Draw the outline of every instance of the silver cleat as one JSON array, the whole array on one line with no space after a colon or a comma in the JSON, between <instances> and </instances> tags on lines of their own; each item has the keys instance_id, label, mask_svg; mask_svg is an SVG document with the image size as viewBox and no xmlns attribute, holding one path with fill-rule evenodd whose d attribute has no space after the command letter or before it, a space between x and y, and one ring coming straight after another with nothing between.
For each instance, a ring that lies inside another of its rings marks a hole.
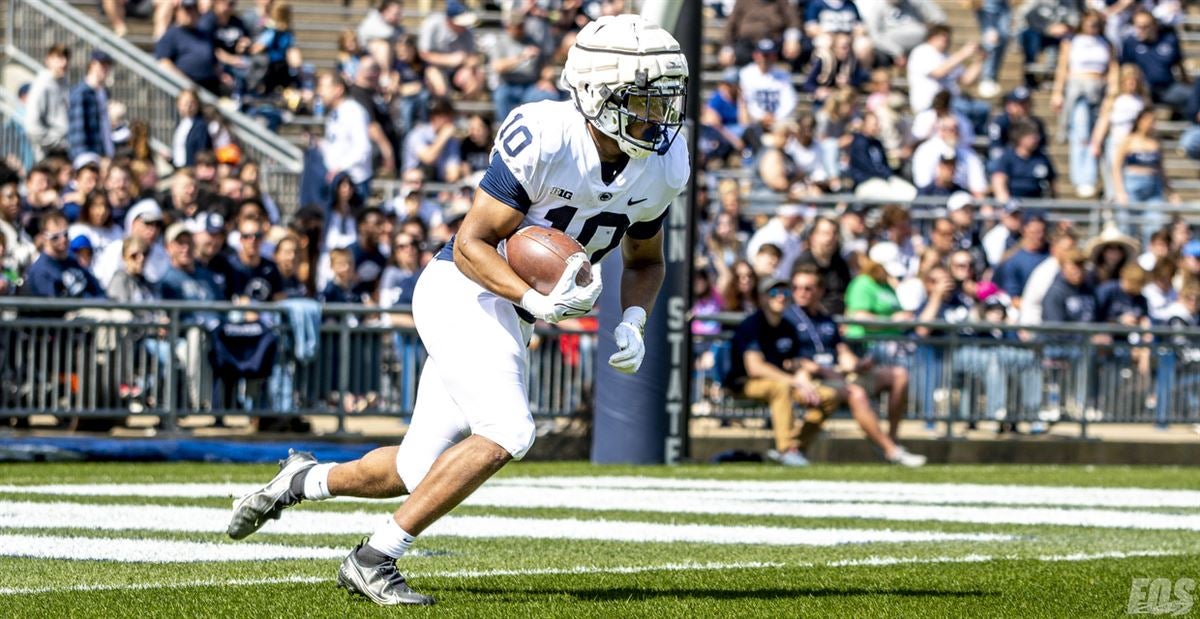
<instances>
[{"instance_id":1,"label":"silver cleat","mask_svg":"<svg viewBox=\"0 0 1200 619\"><path fill-rule=\"evenodd\" d=\"M236 540L243 539L261 528L267 520L278 519L283 509L299 503L302 498L291 493L291 484L295 476L315 466L318 461L309 453L290 450L288 457L280 462L280 471L271 481L261 488L245 495L233 503L233 516L227 528L227 535Z\"/></svg>"},{"instance_id":2,"label":"silver cleat","mask_svg":"<svg viewBox=\"0 0 1200 619\"><path fill-rule=\"evenodd\" d=\"M377 565L364 565L357 559L358 551L365 543L365 539L343 562L338 571L337 584L353 595L361 595L380 605L386 606L405 605L432 605L436 602L433 597L414 592L408 585L405 578L399 571L393 560Z\"/></svg>"}]
</instances>

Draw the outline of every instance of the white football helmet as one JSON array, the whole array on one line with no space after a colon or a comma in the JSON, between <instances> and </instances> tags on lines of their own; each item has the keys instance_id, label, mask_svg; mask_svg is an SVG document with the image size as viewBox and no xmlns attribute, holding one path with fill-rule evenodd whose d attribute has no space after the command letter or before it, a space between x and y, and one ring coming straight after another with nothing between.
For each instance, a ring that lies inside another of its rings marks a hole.
<instances>
[{"instance_id":1,"label":"white football helmet","mask_svg":"<svg viewBox=\"0 0 1200 619\"><path fill-rule=\"evenodd\" d=\"M661 27L637 15L603 16L583 28L569 52L561 78L563 88L569 91L578 109L597 130L617 141L622 151L632 158L642 158L654 153L662 155L668 151L683 124L688 76L687 61L674 37Z\"/></svg>"}]
</instances>

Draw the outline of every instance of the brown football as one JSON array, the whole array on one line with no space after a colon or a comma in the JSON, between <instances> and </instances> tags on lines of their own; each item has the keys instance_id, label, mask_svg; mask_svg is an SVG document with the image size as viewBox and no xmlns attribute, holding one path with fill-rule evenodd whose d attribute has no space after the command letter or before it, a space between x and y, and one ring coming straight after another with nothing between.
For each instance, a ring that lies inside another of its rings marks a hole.
<instances>
[{"instance_id":1,"label":"brown football","mask_svg":"<svg viewBox=\"0 0 1200 619\"><path fill-rule=\"evenodd\" d=\"M535 290L542 294L550 294L566 267L566 259L573 254L585 251L578 241L563 232L553 228L538 226L528 226L517 231L506 241L506 253L507 259L514 272ZM591 281L590 263L586 263L580 270L576 278L577 285L588 285Z\"/></svg>"}]
</instances>

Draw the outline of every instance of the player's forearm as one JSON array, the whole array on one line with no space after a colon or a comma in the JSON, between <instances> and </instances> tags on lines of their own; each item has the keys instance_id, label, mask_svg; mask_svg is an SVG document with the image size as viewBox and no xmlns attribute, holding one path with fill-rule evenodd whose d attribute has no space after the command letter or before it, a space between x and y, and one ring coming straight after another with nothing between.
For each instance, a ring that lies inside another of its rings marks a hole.
<instances>
[{"instance_id":1,"label":"player's forearm","mask_svg":"<svg viewBox=\"0 0 1200 619\"><path fill-rule=\"evenodd\" d=\"M636 263L627 263L623 269L621 285L621 300L623 309L631 307L642 307L648 315L652 312L653 306L665 277L665 264L661 261L649 261Z\"/></svg>"},{"instance_id":2,"label":"player's forearm","mask_svg":"<svg viewBox=\"0 0 1200 619\"><path fill-rule=\"evenodd\" d=\"M512 269L504 258L500 255L495 246L482 239L460 237L455 238L454 253L454 261L462 273L488 290L513 302L519 304L523 296L530 288Z\"/></svg>"}]
</instances>

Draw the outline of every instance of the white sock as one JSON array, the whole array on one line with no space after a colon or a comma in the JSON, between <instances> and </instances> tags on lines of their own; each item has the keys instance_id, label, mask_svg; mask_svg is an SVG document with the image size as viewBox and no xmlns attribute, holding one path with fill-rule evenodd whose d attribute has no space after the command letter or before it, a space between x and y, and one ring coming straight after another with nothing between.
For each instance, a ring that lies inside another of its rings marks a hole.
<instances>
[{"instance_id":1,"label":"white sock","mask_svg":"<svg viewBox=\"0 0 1200 619\"><path fill-rule=\"evenodd\" d=\"M395 522L394 518L389 517L386 523L380 526L368 540L367 545L376 550L392 558L398 558L404 555L414 542L416 538L406 532Z\"/></svg>"},{"instance_id":2,"label":"white sock","mask_svg":"<svg viewBox=\"0 0 1200 619\"><path fill-rule=\"evenodd\" d=\"M311 468L305 477L304 482L304 499L309 500L322 500L330 498L333 496L329 489L328 480L329 472L338 463L320 463Z\"/></svg>"}]
</instances>

